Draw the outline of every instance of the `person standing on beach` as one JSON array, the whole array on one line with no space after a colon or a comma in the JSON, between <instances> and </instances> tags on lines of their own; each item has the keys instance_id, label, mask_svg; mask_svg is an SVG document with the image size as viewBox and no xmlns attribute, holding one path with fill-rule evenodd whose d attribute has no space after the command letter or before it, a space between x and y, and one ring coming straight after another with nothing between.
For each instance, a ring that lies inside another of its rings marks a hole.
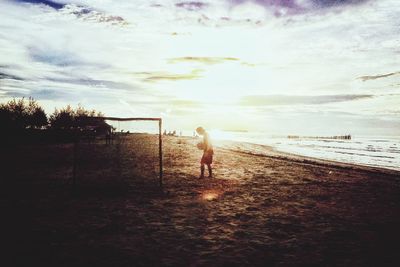
<instances>
[{"instance_id":1,"label":"person standing on beach","mask_svg":"<svg viewBox=\"0 0 400 267\"><path fill-rule=\"evenodd\" d=\"M203 136L203 154L200 162L201 166L200 165L201 173L200 178L204 178L205 165L207 165L210 179L212 176L212 166L211 166L213 159L213 155L214 153L212 144L209 135L203 127L199 127L195 130L199 135Z\"/></svg>"}]
</instances>

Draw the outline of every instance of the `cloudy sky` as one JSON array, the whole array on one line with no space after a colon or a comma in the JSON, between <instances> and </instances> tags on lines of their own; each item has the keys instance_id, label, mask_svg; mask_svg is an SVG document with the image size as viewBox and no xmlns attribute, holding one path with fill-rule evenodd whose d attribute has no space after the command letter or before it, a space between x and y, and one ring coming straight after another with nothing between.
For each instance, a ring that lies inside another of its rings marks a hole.
<instances>
[{"instance_id":1,"label":"cloudy sky","mask_svg":"<svg viewBox=\"0 0 400 267\"><path fill-rule=\"evenodd\" d=\"M139 0L131 1L99 0L41 0L0 0L0 102L14 97L33 96L51 113L55 107L81 104L86 107L98 109L110 116L162 116L168 128L191 130L200 124L210 129L262 131L275 134L341 134L400 135L400 2L396 0L231 0L196 1Z\"/></svg>"}]
</instances>

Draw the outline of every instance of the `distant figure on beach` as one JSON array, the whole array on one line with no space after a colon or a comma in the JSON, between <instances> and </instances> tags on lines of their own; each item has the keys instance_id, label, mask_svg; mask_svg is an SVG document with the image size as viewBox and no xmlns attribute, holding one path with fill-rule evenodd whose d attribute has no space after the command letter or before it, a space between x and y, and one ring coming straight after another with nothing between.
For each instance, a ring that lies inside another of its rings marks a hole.
<instances>
[{"instance_id":1,"label":"distant figure on beach","mask_svg":"<svg viewBox=\"0 0 400 267\"><path fill-rule=\"evenodd\" d=\"M111 141L112 133L110 128L108 131L107 129L106 136L106 144L111 144Z\"/></svg>"},{"instance_id":2,"label":"distant figure on beach","mask_svg":"<svg viewBox=\"0 0 400 267\"><path fill-rule=\"evenodd\" d=\"M205 165L207 165L210 179L212 176L212 166L211 166L213 159L213 153L214 155L213 149L209 135L203 127L199 127L195 130L199 135L203 136L203 140L202 144L203 154L200 162L201 166L201 171L200 178L204 178Z\"/></svg>"}]
</instances>

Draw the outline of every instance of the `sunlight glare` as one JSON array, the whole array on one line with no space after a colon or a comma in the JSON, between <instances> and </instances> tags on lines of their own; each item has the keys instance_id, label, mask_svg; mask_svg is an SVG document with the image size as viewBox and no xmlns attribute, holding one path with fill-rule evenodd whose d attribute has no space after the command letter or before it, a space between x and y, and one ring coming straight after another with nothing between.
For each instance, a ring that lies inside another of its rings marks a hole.
<instances>
[{"instance_id":1,"label":"sunlight glare","mask_svg":"<svg viewBox=\"0 0 400 267\"><path fill-rule=\"evenodd\" d=\"M228 140L232 139L233 136L232 133L225 131L217 129L213 129L209 131L210 137L214 140Z\"/></svg>"},{"instance_id":2,"label":"sunlight glare","mask_svg":"<svg viewBox=\"0 0 400 267\"><path fill-rule=\"evenodd\" d=\"M215 191L206 191L202 193L201 197L203 200L210 201L217 199L219 197L219 193Z\"/></svg>"}]
</instances>

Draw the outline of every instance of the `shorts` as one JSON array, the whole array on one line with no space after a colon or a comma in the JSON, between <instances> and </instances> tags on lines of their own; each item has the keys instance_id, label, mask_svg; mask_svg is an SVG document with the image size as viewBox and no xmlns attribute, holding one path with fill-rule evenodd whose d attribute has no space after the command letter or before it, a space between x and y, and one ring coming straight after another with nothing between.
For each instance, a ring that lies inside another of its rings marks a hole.
<instances>
[{"instance_id":1,"label":"shorts","mask_svg":"<svg viewBox=\"0 0 400 267\"><path fill-rule=\"evenodd\" d=\"M209 150L204 152L200 162L202 164L208 164L206 165L212 164L213 160L213 154L214 154L213 150Z\"/></svg>"}]
</instances>

